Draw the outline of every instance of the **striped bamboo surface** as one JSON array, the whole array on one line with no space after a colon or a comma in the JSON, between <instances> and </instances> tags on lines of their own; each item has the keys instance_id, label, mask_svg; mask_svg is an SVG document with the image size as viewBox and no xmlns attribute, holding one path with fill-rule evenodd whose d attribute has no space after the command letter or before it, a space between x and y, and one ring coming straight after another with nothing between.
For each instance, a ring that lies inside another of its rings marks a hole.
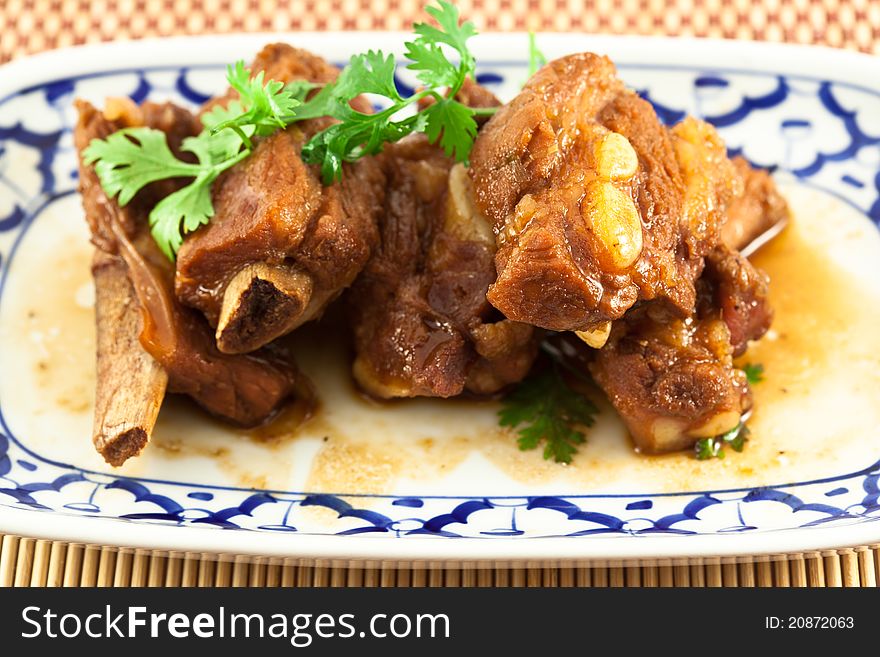
<instances>
[{"instance_id":1,"label":"striped bamboo surface","mask_svg":"<svg viewBox=\"0 0 880 657\"><path fill-rule=\"evenodd\" d=\"M880 570L880 546L801 554L758 557L694 559L688 562L667 560L645 563L610 562L588 566L547 566L537 563L497 564L488 567L469 562L410 564L374 561L300 565L289 560L248 558L223 555L153 553L142 550L128 550L5 536L0 543L0 587L25 586L174 586L395 587L485 587L490 586L513 587L674 587L877 587Z\"/></svg>"},{"instance_id":2,"label":"striped bamboo surface","mask_svg":"<svg viewBox=\"0 0 880 657\"><path fill-rule=\"evenodd\" d=\"M816 553L733 559L702 559L683 563L664 561L647 564L611 563L586 567L543 567L539 564L502 564L489 568L466 563L411 565L388 562L310 564L198 554L172 555L31 539L0 535L0 586L264 586L828 586L877 586L880 573L880 546ZM280 30L407 29L414 19L421 19L424 0L61 0L1 0L0 5L0 62L40 51L75 44L166 35ZM519 30L686 35L824 44L880 54L880 1L870 0L456 0L463 13L483 30Z\"/></svg>"},{"instance_id":3,"label":"striped bamboo surface","mask_svg":"<svg viewBox=\"0 0 880 657\"><path fill-rule=\"evenodd\" d=\"M225 33L233 31L330 30L408 30L413 20L424 20L422 9L427 0L2 0L0 8L0 63L14 57L73 44L182 34ZM880 53L880 3L876 0L456 0L462 12L482 30L580 31L594 33L621 33L687 35L821 44Z\"/></svg>"}]
</instances>

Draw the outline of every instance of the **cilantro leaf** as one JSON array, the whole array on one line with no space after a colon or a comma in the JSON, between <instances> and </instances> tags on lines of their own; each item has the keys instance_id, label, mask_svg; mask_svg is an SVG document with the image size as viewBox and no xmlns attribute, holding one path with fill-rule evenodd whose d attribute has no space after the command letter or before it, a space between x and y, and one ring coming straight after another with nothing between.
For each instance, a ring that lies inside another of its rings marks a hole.
<instances>
[{"instance_id":1,"label":"cilantro leaf","mask_svg":"<svg viewBox=\"0 0 880 657\"><path fill-rule=\"evenodd\" d=\"M172 260L183 242L183 232L191 232L201 225L207 223L214 213L209 185L201 176L193 182L162 199L150 212L149 219L152 236L164 254ZM184 231L181 231L181 222L184 226Z\"/></svg>"},{"instance_id":2,"label":"cilantro leaf","mask_svg":"<svg viewBox=\"0 0 880 657\"><path fill-rule=\"evenodd\" d=\"M598 409L591 401L569 388L555 367L522 381L510 394L505 397L498 415L500 425L518 430L518 445L521 450L534 449L545 440L543 455L546 460L552 459L560 463L570 463L573 454L577 452L577 445L583 444L586 439L584 433L576 427L591 427Z\"/></svg>"},{"instance_id":3,"label":"cilantro leaf","mask_svg":"<svg viewBox=\"0 0 880 657\"><path fill-rule=\"evenodd\" d=\"M366 53L353 56L349 64L340 76L335 86L335 97L342 100L349 101L361 94L370 93L383 96L393 101L399 101L403 100L397 89L394 78L396 63L393 55L371 50Z\"/></svg>"},{"instance_id":4,"label":"cilantro leaf","mask_svg":"<svg viewBox=\"0 0 880 657\"><path fill-rule=\"evenodd\" d=\"M459 69L447 59L441 48L437 45L418 40L404 44L408 47L405 55L412 62L406 67L417 72L417 78L426 85L430 87L454 87L458 84L460 77Z\"/></svg>"},{"instance_id":5,"label":"cilantro leaf","mask_svg":"<svg viewBox=\"0 0 880 657\"><path fill-rule=\"evenodd\" d=\"M538 70L547 64L547 60L545 56L538 48L536 42L536 37L533 32L529 32L529 60L528 77L532 77Z\"/></svg>"},{"instance_id":6,"label":"cilantro leaf","mask_svg":"<svg viewBox=\"0 0 880 657\"><path fill-rule=\"evenodd\" d=\"M764 368L762 364L755 364L747 363L742 368L746 376L748 383L752 385L762 382L764 379Z\"/></svg>"},{"instance_id":7,"label":"cilantro leaf","mask_svg":"<svg viewBox=\"0 0 880 657\"><path fill-rule=\"evenodd\" d=\"M467 46L467 40L478 34L472 22L467 21L459 25L459 10L452 4L444 0L438 0L438 7L428 6L425 11L437 21L439 28L425 23L414 24L414 30L422 42L428 44L447 44L457 51L461 59L461 68L465 75L474 75L475 69L475 60Z\"/></svg>"},{"instance_id":8,"label":"cilantro leaf","mask_svg":"<svg viewBox=\"0 0 880 657\"><path fill-rule=\"evenodd\" d=\"M254 138L267 136L297 121L329 115L339 121L313 136L301 151L304 162L319 164L325 185L341 178L344 163L380 152L385 143L394 142L413 132L425 132L430 140L439 144L447 155L466 162L477 131L474 113L490 114L494 108L470 109L453 99L469 76L474 76L475 62L466 42L477 33L471 22L459 23L459 11L447 0L439 0L438 5L425 10L439 25L416 24L416 39L406 44L411 67L426 87L407 97L401 96L395 81L396 62L392 55L373 50L352 57L335 82L326 85L307 98L318 85L303 80L286 84L265 78L265 71L252 75L241 60L227 68L227 81L240 97L203 114L204 131L184 141L181 148L197 156L198 164L178 160L168 146L164 133L144 127L119 130L105 140L94 140L83 152L85 164L93 164L105 192L124 206L148 183L170 178L192 178L191 182L156 205L150 213L150 224L154 239L172 260L185 234L208 222L214 213L209 189L219 174L251 154ZM362 114L349 105L359 94L375 94L390 101L390 107L374 114ZM427 98L433 101L421 110L404 117L405 111ZM448 59L443 47L451 47L461 57L458 65Z\"/></svg>"},{"instance_id":9,"label":"cilantro leaf","mask_svg":"<svg viewBox=\"0 0 880 657\"><path fill-rule=\"evenodd\" d=\"M95 171L107 196L111 198L118 195L119 206L125 207L140 189L153 182L169 178L193 176L200 172L200 166L178 160L168 146L165 134L161 131L143 127L123 129L113 133L103 140L94 138L83 152L83 162L88 165L95 164Z\"/></svg>"},{"instance_id":10,"label":"cilantro leaf","mask_svg":"<svg viewBox=\"0 0 880 657\"><path fill-rule=\"evenodd\" d=\"M741 422L730 430L715 437L703 438L697 441L694 446L695 456L698 460L707 460L713 458L723 459L725 456L724 447L728 446L736 452L742 452L750 432L748 428Z\"/></svg>"},{"instance_id":11,"label":"cilantro leaf","mask_svg":"<svg viewBox=\"0 0 880 657\"><path fill-rule=\"evenodd\" d=\"M198 158L201 170L195 180L161 200L150 212L149 219L152 235L160 248L172 261L183 240L183 235L194 231L200 226L208 223L214 212L211 195L211 185L219 175L249 154L249 150L242 151L243 143L236 133L231 131L212 137L209 131L204 131L199 136L186 138L182 144L182 149L193 153ZM250 132L254 126L245 126Z\"/></svg>"},{"instance_id":12,"label":"cilantro leaf","mask_svg":"<svg viewBox=\"0 0 880 657\"><path fill-rule=\"evenodd\" d=\"M477 133L477 126L472 109L452 99L444 98L430 105L424 112L426 121L425 132L431 142L439 142L446 155L454 158L458 161L467 161L472 145Z\"/></svg>"},{"instance_id":13,"label":"cilantro leaf","mask_svg":"<svg viewBox=\"0 0 880 657\"><path fill-rule=\"evenodd\" d=\"M714 438L702 438L695 443L695 455L698 460L706 460L714 458L724 459L724 453L718 440Z\"/></svg>"},{"instance_id":14,"label":"cilantro leaf","mask_svg":"<svg viewBox=\"0 0 880 657\"><path fill-rule=\"evenodd\" d=\"M750 432L748 427L741 423L729 432L721 436L722 442L727 443L735 452L742 452L748 439Z\"/></svg>"},{"instance_id":15,"label":"cilantro leaf","mask_svg":"<svg viewBox=\"0 0 880 657\"><path fill-rule=\"evenodd\" d=\"M185 138L180 147L196 156L198 164L179 160L169 148L165 134L161 131L145 127L122 129L102 140L94 139L83 152L84 164L93 165L102 187L109 197L117 196L120 206L126 206L142 188L155 181L171 178L193 178L190 183L161 200L150 212L149 221L152 235L162 251L173 260L185 234L208 222L214 213L211 197L211 185L221 173L251 154L251 136L266 134L286 125L287 116L301 103L293 94L306 94L309 87L283 88L282 83L270 80L264 83L262 72L252 78L241 61L228 69L229 84L238 91L241 99L231 101L226 107L216 106L201 118L205 128L198 136Z\"/></svg>"},{"instance_id":16,"label":"cilantro leaf","mask_svg":"<svg viewBox=\"0 0 880 657\"><path fill-rule=\"evenodd\" d=\"M240 99L240 107L246 109L238 114L216 124L211 129L215 134L226 128L230 128L239 133L245 143L250 147L249 138L240 131L245 126L251 126L255 134L264 136L287 126L286 117L293 115L295 107L301 105L301 101L294 97L292 90L285 87L283 82L272 80L264 81L264 71L260 71L253 78L241 59L227 68L227 79L231 87L238 92Z\"/></svg>"},{"instance_id":17,"label":"cilantro leaf","mask_svg":"<svg viewBox=\"0 0 880 657\"><path fill-rule=\"evenodd\" d=\"M426 87L407 97L402 97L395 83L396 62L392 55L371 51L353 57L334 83L328 84L297 110L297 120L330 115L339 122L314 135L301 151L305 162L320 165L324 184L330 184L342 176L343 163L380 152L384 144L396 141L414 132L424 132L432 143L438 143L447 155L463 162L467 161L477 130L474 110L453 99L467 78L474 75L475 61L466 43L477 32L471 22L459 23L459 11L449 2L440 0L437 6L425 9L437 22L439 27L426 24L415 24L416 39L405 44L409 67ZM362 93L376 94L390 101L388 108L369 116L353 110L348 103ZM414 114L400 118L409 107L429 98L430 103ZM449 46L459 54L461 60L458 65L449 60L442 46ZM488 115L493 109L484 107L479 113Z\"/></svg>"}]
</instances>

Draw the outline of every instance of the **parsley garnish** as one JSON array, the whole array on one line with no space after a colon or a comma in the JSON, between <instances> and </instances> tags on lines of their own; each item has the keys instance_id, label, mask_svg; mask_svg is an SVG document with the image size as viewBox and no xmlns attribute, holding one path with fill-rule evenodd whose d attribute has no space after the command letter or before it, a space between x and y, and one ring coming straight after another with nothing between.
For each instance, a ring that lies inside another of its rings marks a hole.
<instances>
[{"instance_id":1,"label":"parsley garnish","mask_svg":"<svg viewBox=\"0 0 880 657\"><path fill-rule=\"evenodd\" d=\"M762 364L755 364L747 363L742 368L746 376L748 383L752 385L762 382L764 379L764 368Z\"/></svg>"},{"instance_id":2,"label":"parsley garnish","mask_svg":"<svg viewBox=\"0 0 880 657\"><path fill-rule=\"evenodd\" d=\"M547 64L547 60L544 54L538 48L536 42L536 37L533 32L529 32L529 61L528 76L532 77L539 69Z\"/></svg>"},{"instance_id":3,"label":"parsley garnish","mask_svg":"<svg viewBox=\"0 0 880 657\"><path fill-rule=\"evenodd\" d=\"M221 173L248 156L253 148L252 138L267 136L297 121L324 116L335 117L339 122L314 135L301 151L304 161L320 165L325 185L341 178L343 164L380 151L385 143L396 141L413 132L424 132L432 143L437 142L448 156L466 162L478 129L473 116L493 113L495 108L472 109L453 99L468 77L474 77L475 61L466 42L477 33L471 21L460 24L458 8L444 0L439 0L438 6L425 9L439 25L415 24L416 39L406 44L409 66L425 87L405 98L398 91L394 77L396 66L394 56L372 51L353 57L334 83L326 85L306 102L306 94L318 85L301 81L285 85L275 80L265 80L263 71L253 76L240 60L227 69L227 80L240 98L202 117L205 128L198 136L184 140L181 148L197 156L197 164L179 160L171 151L162 132L148 128L123 129L102 140L94 139L83 152L84 163L94 166L102 187L110 198L117 196L120 207L128 204L138 191L154 181L171 178L192 178L191 182L156 205L149 214L152 235L163 252L173 260L186 234L209 222L214 213L211 197L211 185ZM349 102L361 94L375 94L391 102L389 107L372 115L354 111ZM429 97L433 102L410 116L395 119L401 111ZM452 49L458 56L458 65L449 60L444 49Z\"/></svg>"},{"instance_id":4,"label":"parsley garnish","mask_svg":"<svg viewBox=\"0 0 880 657\"><path fill-rule=\"evenodd\" d=\"M414 132L424 132L432 143L439 143L446 155L466 162L478 129L474 115L493 113L495 108L472 109L454 99L467 78L475 76L475 61L466 43L477 32L470 21L459 24L459 12L455 6L444 0L438 0L438 6L425 9L437 22L439 27L421 23L414 26L416 38L406 44L406 57L411 61L407 66L425 87L405 98L398 91L394 78L396 67L395 56L378 51L354 56L335 82L326 86L298 112L298 118L332 116L340 121L312 137L303 150L303 159L309 163L320 164L324 183L328 185L342 176L342 164L380 152L384 143L396 141ZM362 93L376 94L390 102L387 108L373 114L364 114L351 108L350 101ZM412 115L395 119L403 110L428 97L432 102ZM457 53L460 62L456 65L447 57L444 46Z\"/></svg>"},{"instance_id":5,"label":"parsley garnish","mask_svg":"<svg viewBox=\"0 0 880 657\"><path fill-rule=\"evenodd\" d=\"M705 460L713 458L723 459L725 455L723 447L728 446L736 452L742 452L746 441L748 440L749 430L743 423L739 423L736 427L725 433L715 437L701 439L696 442L694 447L695 455L698 460Z\"/></svg>"},{"instance_id":6,"label":"parsley garnish","mask_svg":"<svg viewBox=\"0 0 880 657\"><path fill-rule=\"evenodd\" d=\"M94 139L82 153L86 165L93 164L102 187L109 197L118 196L118 204L123 207L145 186L155 181L172 178L193 178L190 183L160 201L150 212L149 221L153 237L163 252L172 260L183 241L183 235L207 223L214 214L210 186L220 174L249 155L252 149L251 136L267 134L283 124L281 117L291 115L301 100L279 82L271 81L264 84L262 72L252 79L241 61L227 69L227 78L231 86L239 92L242 100L230 102L227 107L217 106L201 118L205 129L197 136L185 138L180 148L195 155L198 163L190 163L178 159L170 149L162 131L144 127L122 129L110 135L104 140ZM302 97L306 90L299 88Z\"/></svg>"},{"instance_id":7,"label":"parsley garnish","mask_svg":"<svg viewBox=\"0 0 880 657\"><path fill-rule=\"evenodd\" d=\"M580 426L591 427L598 409L591 401L569 388L555 365L550 368L521 382L502 402L503 406L499 413L499 425L518 429L518 445L521 450L535 449L541 441L545 441L543 457L561 463L569 464L573 454L577 452L576 446L585 442L584 433L576 428Z\"/></svg>"}]
</instances>

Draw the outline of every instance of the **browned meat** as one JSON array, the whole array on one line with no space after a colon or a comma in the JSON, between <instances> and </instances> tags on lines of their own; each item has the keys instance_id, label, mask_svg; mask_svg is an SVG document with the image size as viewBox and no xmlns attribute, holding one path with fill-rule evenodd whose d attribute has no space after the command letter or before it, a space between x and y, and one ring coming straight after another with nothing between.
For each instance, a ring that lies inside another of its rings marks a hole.
<instances>
[{"instance_id":1,"label":"browned meat","mask_svg":"<svg viewBox=\"0 0 880 657\"><path fill-rule=\"evenodd\" d=\"M458 101L472 108L490 108L499 106L501 103L495 95L485 87L476 82L468 77L455 97Z\"/></svg>"},{"instance_id":2,"label":"browned meat","mask_svg":"<svg viewBox=\"0 0 880 657\"><path fill-rule=\"evenodd\" d=\"M317 167L304 164L299 156L303 145L311 136L328 125L329 118L300 122L261 141L248 159L228 172L214 184L213 199L215 214L211 222L187 238L178 254L175 290L181 301L202 311L215 328L219 350L232 354L251 351L321 315L327 305L349 286L366 262L378 236L376 223L384 189L384 178L378 164L369 158L347 165L341 182L324 187ZM318 57L282 44L266 46L253 62L252 71L265 71L267 78L289 82L300 78L319 83L334 80L339 71ZM214 102L226 102L235 95L231 92ZM369 111L369 105L359 104L358 109Z\"/></svg>"},{"instance_id":3,"label":"browned meat","mask_svg":"<svg viewBox=\"0 0 880 657\"><path fill-rule=\"evenodd\" d=\"M732 358L745 352L748 341L760 338L769 327L773 315L767 299L767 277L737 251L721 243L706 258L706 269L696 288L700 291L696 314L684 320L671 316L663 306L650 302L628 312L623 319L613 323L609 340L596 354L590 370L624 420L639 450L653 453L672 451L688 447L700 438L715 436L733 428L751 407L751 396L744 374L733 366ZM731 217L730 221L737 222L754 215L743 213ZM754 188L746 186L746 195L756 193ZM771 184L761 192L775 191Z\"/></svg>"},{"instance_id":4,"label":"browned meat","mask_svg":"<svg viewBox=\"0 0 880 657\"><path fill-rule=\"evenodd\" d=\"M493 260L495 244L488 220L474 208L467 172L420 135L386 147L385 160L388 184L379 246L353 288L350 297L357 355L354 367L355 378L365 390L376 397L453 396L465 391L488 395L525 376L538 350L533 327L502 319L486 301L486 292L495 275Z\"/></svg>"},{"instance_id":5,"label":"browned meat","mask_svg":"<svg viewBox=\"0 0 880 657\"><path fill-rule=\"evenodd\" d=\"M608 343L598 351L590 368L594 378L603 389L625 422L637 447L646 453L661 453L690 447L700 438L719 435L735 427L743 414L751 407L751 397L744 373L733 366L733 354L728 326L717 317L678 319L663 311L654 303L645 308L633 310L623 320L614 323Z\"/></svg>"},{"instance_id":6,"label":"browned meat","mask_svg":"<svg viewBox=\"0 0 880 657\"><path fill-rule=\"evenodd\" d=\"M722 240L733 248L739 250L744 250L758 238L786 222L790 213L786 201L779 192L767 171L753 168L742 158L737 157L733 161L738 173L744 182L743 193L732 201L727 210L727 219L722 230Z\"/></svg>"},{"instance_id":7,"label":"browned meat","mask_svg":"<svg viewBox=\"0 0 880 657\"><path fill-rule=\"evenodd\" d=\"M714 290L714 297L710 305L720 312L720 317L728 327L735 357L745 353L749 340L757 340L765 334L771 324L773 313L768 301L768 278L764 273L756 268L742 254L722 244L707 257L706 278Z\"/></svg>"},{"instance_id":8,"label":"browned meat","mask_svg":"<svg viewBox=\"0 0 880 657\"><path fill-rule=\"evenodd\" d=\"M125 209L106 197L92 168L80 165L80 190L95 244L99 249L124 261L142 312L141 345L167 370L170 391L187 394L212 414L241 425L256 425L267 419L291 396L305 394L309 388L283 348L272 346L249 355L230 356L220 353L214 343L213 332L200 314L181 305L173 294L173 266L157 248L147 229L147 211L157 200L174 189L174 183L168 180L143 189ZM81 150L94 138L103 138L120 128L140 124L165 131L172 149L178 152L181 139L200 128L189 112L171 105L147 103L140 108L126 108L111 112L112 121L84 101L78 101L79 119L74 135L77 148Z\"/></svg>"},{"instance_id":9,"label":"browned meat","mask_svg":"<svg viewBox=\"0 0 880 657\"><path fill-rule=\"evenodd\" d=\"M482 130L473 149L472 170L477 206L492 219L497 237L497 280L489 291L489 301L510 318L554 330L607 331L607 322L618 319L639 300L662 299L682 318L694 311L695 281L703 268L703 259L717 241L726 205L738 192L739 180L714 129L692 118L667 131L649 104L624 87L609 59L588 53L557 59L537 73L514 100L499 111Z\"/></svg>"}]
</instances>

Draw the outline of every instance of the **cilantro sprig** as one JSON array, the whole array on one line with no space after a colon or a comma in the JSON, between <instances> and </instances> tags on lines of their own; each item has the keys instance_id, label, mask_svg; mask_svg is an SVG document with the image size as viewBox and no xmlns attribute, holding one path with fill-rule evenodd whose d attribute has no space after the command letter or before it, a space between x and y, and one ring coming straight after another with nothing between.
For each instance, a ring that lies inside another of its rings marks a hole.
<instances>
[{"instance_id":1,"label":"cilantro sprig","mask_svg":"<svg viewBox=\"0 0 880 657\"><path fill-rule=\"evenodd\" d=\"M526 379L504 398L498 417L501 426L517 429L519 448L524 451L537 448L541 442L545 442L543 455L546 460L552 459L559 463L569 464L578 447L587 440L580 428L592 426L598 409L590 400L570 388L555 363L553 367Z\"/></svg>"},{"instance_id":2,"label":"cilantro sprig","mask_svg":"<svg viewBox=\"0 0 880 657\"><path fill-rule=\"evenodd\" d=\"M187 162L177 158L168 145L165 133L159 130L143 127L122 129L103 139L93 139L82 153L85 165L92 165L104 190L109 197L116 197L120 206L125 207L141 189L153 182L173 178L193 178L188 184L163 199L151 209L149 216L151 234L162 251L173 260L185 234L208 222L214 213L211 197L211 186L220 174L248 156L253 148L251 137L267 134L284 125L281 116L290 116L301 103L306 90L296 89L301 98L295 97L295 92L274 81L263 83L263 72L251 79L242 61L227 69L227 81L239 92L240 100L232 101L226 107L218 106L201 117L204 128L200 134L183 140L181 149L195 155L196 163Z\"/></svg>"},{"instance_id":3,"label":"cilantro sprig","mask_svg":"<svg viewBox=\"0 0 880 657\"><path fill-rule=\"evenodd\" d=\"M377 50L354 56L335 82L326 86L298 112L298 117L332 116L339 121L316 135L304 146L302 156L307 163L320 164L324 183L329 184L341 177L343 164L380 151L385 143L394 142L414 132L424 132L432 143L438 143L447 155L459 161L467 161L477 132L475 115L493 113L495 108L473 109L454 99L467 79L475 75L475 60L467 45L468 40L478 32L470 21L461 23L457 7L444 0L438 0L437 7L427 7L426 12L435 19L439 27L423 23L414 25L416 39L405 43L409 68L424 86L409 96L401 96L395 81L396 62L393 55ZM349 105L354 98L365 93L380 96L388 102L388 108L372 114L360 113ZM426 99L431 100L412 115L402 116L405 110ZM458 63L453 62L446 54L449 49L457 55Z\"/></svg>"},{"instance_id":4,"label":"cilantro sprig","mask_svg":"<svg viewBox=\"0 0 880 657\"><path fill-rule=\"evenodd\" d=\"M209 222L214 213L210 187L221 173L244 159L253 151L255 138L264 137L295 122L328 115L339 121L313 136L301 151L304 161L320 165L324 183L328 185L342 177L343 163L378 153L385 143L397 141L412 132L424 132L432 143L438 143L447 155L466 162L477 132L475 114L493 114L494 108L472 109L454 99L467 79L475 75L475 60L466 42L477 33L471 22L460 23L458 8L445 0L438 0L438 5L425 9L438 25L415 24L416 38L406 44L409 66L424 87L408 97L401 96L395 81L396 60L378 50L353 56L335 82L325 85L307 101L307 95L319 85L301 81L288 84L266 79L263 71L253 76L241 60L227 69L227 80L239 98L202 116L204 131L183 141L182 149L194 155L197 163L177 159L161 131L143 127L120 130L104 140L93 140L83 152L84 164L94 165L103 190L123 207L149 183L172 178L190 178L191 182L158 203L148 215L152 236L165 254L173 260L186 234ZM372 115L351 108L351 100L362 94L373 94L389 100L389 107ZM406 117L402 112L428 98L432 101ZM446 55L450 50L458 56L457 64Z\"/></svg>"},{"instance_id":5,"label":"cilantro sprig","mask_svg":"<svg viewBox=\"0 0 880 657\"><path fill-rule=\"evenodd\" d=\"M737 452L742 452L748 439L749 429L743 423L739 423L736 427L725 433L718 436L708 438L704 438L697 441L694 446L695 456L698 460L708 460L714 458L723 459L725 456L724 448L729 447Z\"/></svg>"}]
</instances>

